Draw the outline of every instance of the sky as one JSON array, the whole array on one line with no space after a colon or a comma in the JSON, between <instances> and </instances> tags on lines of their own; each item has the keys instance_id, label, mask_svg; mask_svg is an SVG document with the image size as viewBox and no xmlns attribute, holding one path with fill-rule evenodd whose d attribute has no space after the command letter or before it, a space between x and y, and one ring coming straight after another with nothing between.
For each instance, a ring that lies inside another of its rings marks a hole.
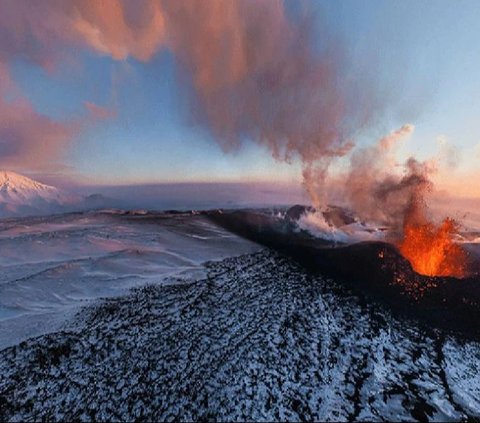
<instances>
[{"instance_id":1,"label":"sky","mask_svg":"<svg viewBox=\"0 0 480 423\"><path fill-rule=\"evenodd\" d=\"M358 148L377 142L381 137L409 123L416 129L399 147L396 156L399 162L412 155L422 160L436 157L442 170L437 178L440 185L451 192L468 196L480 196L476 181L480 149L480 2L474 0L446 1L333 0L277 3L267 0L262 7L245 0L228 7L213 0L192 6L192 10L176 10L172 0L141 3L133 1L107 1L98 6L87 0L72 1L70 6L54 0L39 2L0 0L0 123L0 167L24 173L51 184L116 185L191 182L261 182L301 184L302 171L327 156L339 168L345 165L337 151L344 150L347 140ZM315 131L322 131L326 125L331 131L320 140L310 141ZM244 48L248 55L236 54ZM339 94L344 102L336 104Z\"/></svg>"}]
</instances>

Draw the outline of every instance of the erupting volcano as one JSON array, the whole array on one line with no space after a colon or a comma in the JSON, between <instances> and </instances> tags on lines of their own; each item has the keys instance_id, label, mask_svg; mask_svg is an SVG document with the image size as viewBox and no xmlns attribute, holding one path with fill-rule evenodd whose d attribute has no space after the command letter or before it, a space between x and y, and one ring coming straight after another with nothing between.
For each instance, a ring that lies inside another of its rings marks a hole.
<instances>
[{"instance_id":1,"label":"erupting volcano","mask_svg":"<svg viewBox=\"0 0 480 423\"><path fill-rule=\"evenodd\" d=\"M459 278L465 277L466 271L467 254L463 248L453 240L458 231L459 225L453 218L447 218L439 225L430 222L424 223L418 223L407 217L404 224L404 232L402 240L398 246L402 255L409 261L416 272L428 276L451 276Z\"/></svg>"},{"instance_id":2,"label":"erupting volcano","mask_svg":"<svg viewBox=\"0 0 480 423\"><path fill-rule=\"evenodd\" d=\"M340 187L349 207L360 221L375 228L381 227L388 228L386 241L396 246L405 259L409 261L414 271L424 276L448 276L460 278L466 277L468 257L463 247L456 242L460 226L458 222L445 216L439 224L432 219L427 204L431 194L436 192L432 175L439 172L439 157L425 161L419 161L411 156L404 162L398 162L395 155L398 144L414 132L414 125L407 124L383 137L377 143L370 146L357 148L351 153L349 171L342 177Z\"/></svg>"},{"instance_id":3,"label":"erupting volcano","mask_svg":"<svg viewBox=\"0 0 480 423\"><path fill-rule=\"evenodd\" d=\"M426 193L433 188L433 184L428 175L428 167L426 163L419 163L411 158L408 166L409 174L400 181L400 185L405 184L409 187L409 198L403 211L402 234L401 239L396 243L401 253L410 263L412 267L417 273L427 276L447 276L462 278L467 276L467 254L463 247L457 243L455 239L458 235L460 227L460 223L449 217L443 218L440 224L436 224L429 216L426 200Z\"/></svg>"}]
</instances>

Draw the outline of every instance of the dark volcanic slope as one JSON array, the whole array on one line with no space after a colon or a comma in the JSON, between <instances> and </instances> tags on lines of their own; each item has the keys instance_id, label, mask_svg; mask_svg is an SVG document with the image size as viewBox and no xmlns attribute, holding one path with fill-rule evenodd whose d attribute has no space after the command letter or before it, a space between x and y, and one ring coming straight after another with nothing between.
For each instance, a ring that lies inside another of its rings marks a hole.
<instances>
[{"instance_id":1,"label":"dark volcanic slope","mask_svg":"<svg viewBox=\"0 0 480 423\"><path fill-rule=\"evenodd\" d=\"M478 338L480 334L480 278L475 269L475 273L465 278L459 279L452 277L430 277L416 273L394 245L382 241L360 242L352 244L335 245L330 241L314 237L300 230L290 216L296 217L303 206L295 206L287 211L287 219L257 210L216 211L207 213L210 219L234 233L291 257L306 268L324 275L328 275L336 280L342 280L346 285L359 291L361 296L365 294L410 318L418 318L436 327L452 329L472 338Z\"/></svg>"},{"instance_id":2,"label":"dark volcanic slope","mask_svg":"<svg viewBox=\"0 0 480 423\"><path fill-rule=\"evenodd\" d=\"M289 260L267 251L209 264L209 279L182 285L156 286L137 290L127 297L110 300L82 312L76 325L63 332L36 338L0 352L0 420L46 419L153 420L191 419L250 420L441 419L461 419L480 416L480 345L473 342L463 343L440 332L418 327L415 323L397 320L380 307L353 296L332 281L310 276Z\"/></svg>"}]
</instances>

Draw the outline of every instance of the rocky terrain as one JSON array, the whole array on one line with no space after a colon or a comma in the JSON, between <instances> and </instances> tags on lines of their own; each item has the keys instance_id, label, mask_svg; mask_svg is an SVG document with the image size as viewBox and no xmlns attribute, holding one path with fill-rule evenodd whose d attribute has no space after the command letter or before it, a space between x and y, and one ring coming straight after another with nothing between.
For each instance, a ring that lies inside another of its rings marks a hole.
<instances>
[{"instance_id":1,"label":"rocky terrain","mask_svg":"<svg viewBox=\"0 0 480 423\"><path fill-rule=\"evenodd\" d=\"M393 316L381 306L348 291L332 280L306 273L290 260L268 250L206 264L208 277L180 283L173 278L164 285L153 285L135 289L127 296L107 299L80 311L73 323L66 324L61 331L27 340L0 352L0 420L199 420L461 420L480 417L480 344Z\"/></svg>"}]
</instances>

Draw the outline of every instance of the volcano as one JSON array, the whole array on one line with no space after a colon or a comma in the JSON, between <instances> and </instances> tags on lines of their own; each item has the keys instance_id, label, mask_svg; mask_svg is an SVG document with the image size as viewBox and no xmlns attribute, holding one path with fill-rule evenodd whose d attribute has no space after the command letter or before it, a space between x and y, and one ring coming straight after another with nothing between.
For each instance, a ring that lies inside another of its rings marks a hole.
<instances>
[{"instance_id":1,"label":"volcano","mask_svg":"<svg viewBox=\"0 0 480 423\"><path fill-rule=\"evenodd\" d=\"M457 331L477 337L480 330L480 277L472 270L477 266L474 258L470 256L468 276L461 278L449 276L429 276L417 273L395 244L384 241L367 241L350 243L333 241L316 237L301 229L297 223L302 214L300 206L295 206L281 217L257 210L248 210L216 212L208 213L211 219L226 228L248 239L276 250L294 259L311 272L327 275L370 297L374 300L387 304L393 311L416 318L442 328Z\"/></svg>"}]
</instances>

